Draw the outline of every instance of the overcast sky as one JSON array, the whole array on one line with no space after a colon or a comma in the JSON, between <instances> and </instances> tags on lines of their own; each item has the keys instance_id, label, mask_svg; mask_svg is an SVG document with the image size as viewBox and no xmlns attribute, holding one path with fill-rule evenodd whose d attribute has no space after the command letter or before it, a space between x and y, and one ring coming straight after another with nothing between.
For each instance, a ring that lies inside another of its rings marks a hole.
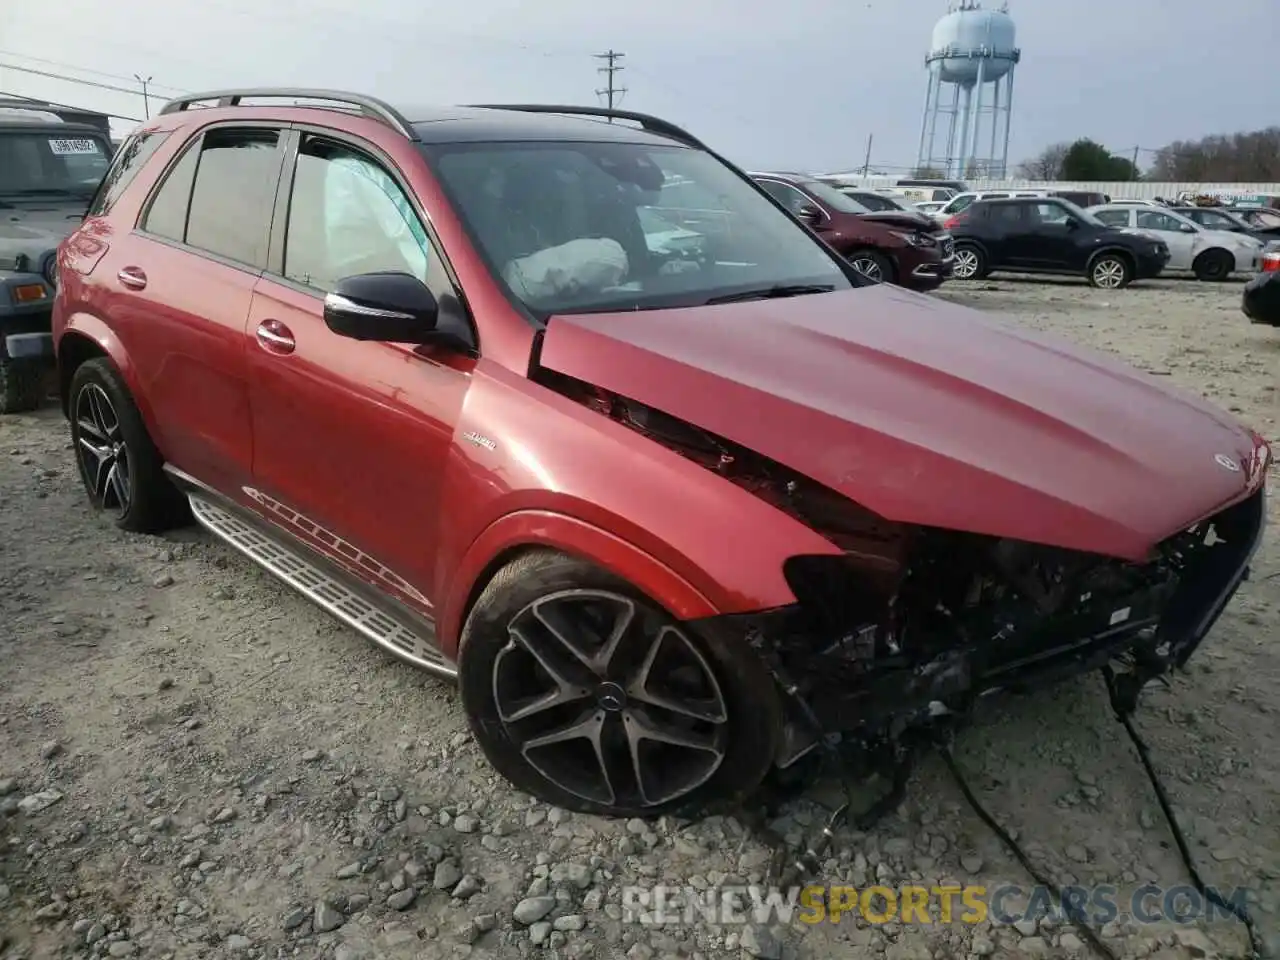
<instances>
[{"instance_id":1,"label":"overcast sky","mask_svg":"<svg viewBox=\"0 0 1280 960\"><path fill-rule=\"evenodd\" d=\"M0 22L0 62L58 73L79 66L78 77L123 86L137 84L109 76L152 76L157 93L240 85L312 85L363 90L403 104L514 101L597 103L597 54L611 47L626 54L619 80L629 89L621 105L658 114L687 127L733 160L751 168L842 170L862 165L868 135L874 135L871 163L896 170L915 164L925 88L924 58L933 22L947 10L945 0L790 0L782 5L746 0L471 0L425 4L399 0L257 0L61 0L55 5L9 3ZM1199 0L1012 0L1023 57L1015 85L1011 165L1055 141L1091 136L1128 157L1136 145L1150 151L1172 140L1265 127L1280 118L1280 85L1268 81L1277 36L1276 0L1229 0L1207 5ZM142 117L142 98L39 77L0 66L0 90Z\"/></svg>"}]
</instances>

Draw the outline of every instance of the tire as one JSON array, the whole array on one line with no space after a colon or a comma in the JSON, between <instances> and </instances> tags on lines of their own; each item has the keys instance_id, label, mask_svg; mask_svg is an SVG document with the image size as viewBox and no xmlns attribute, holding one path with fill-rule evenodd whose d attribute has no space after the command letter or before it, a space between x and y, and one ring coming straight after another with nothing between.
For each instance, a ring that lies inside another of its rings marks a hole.
<instances>
[{"instance_id":1,"label":"tire","mask_svg":"<svg viewBox=\"0 0 1280 960\"><path fill-rule=\"evenodd\" d=\"M880 252L870 249L856 250L847 257L848 261L860 275L875 283L893 283L896 278L896 271L892 260Z\"/></svg>"},{"instance_id":2,"label":"tire","mask_svg":"<svg viewBox=\"0 0 1280 960\"><path fill-rule=\"evenodd\" d=\"M467 618L460 644L458 685L471 730L489 762L511 785L548 803L579 812L612 817L650 817L702 808L714 801L736 802L754 791L772 767L782 720L778 688L754 654L724 638L681 624L628 583L593 564L552 551L536 550L519 556L500 569L484 589ZM580 650L597 651L603 644L587 644L589 617L603 637L626 618L631 628L621 631L608 667L591 667L545 627L546 621L557 622ZM675 664L672 677L702 694L702 720L691 720L694 702L667 686L665 702L682 705L683 713L652 704L657 680ZM586 734L600 728L614 762L612 779L604 776ZM711 750L694 749L641 735L656 732L670 736L692 735ZM580 727L575 738L548 745L529 745L567 727ZM558 689L551 673L538 664L551 664L564 682Z\"/></svg>"},{"instance_id":3,"label":"tire","mask_svg":"<svg viewBox=\"0 0 1280 960\"><path fill-rule=\"evenodd\" d=\"M1221 282L1227 280L1235 267L1235 258L1228 252L1221 249L1211 249L1200 254L1193 263L1193 270L1197 280L1205 282Z\"/></svg>"},{"instance_id":4,"label":"tire","mask_svg":"<svg viewBox=\"0 0 1280 960\"><path fill-rule=\"evenodd\" d=\"M963 242L955 243L952 273L952 278L962 280L977 280L985 278L989 272L986 256L983 250L975 244Z\"/></svg>"},{"instance_id":5,"label":"tire","mask_svg":"<svg viewBox=\"0 0 1280 960\"><path fill-rule=\"evenodd\" d=\"M162 470L163 461L148 432L125 383L108 357L99 357L84 362L74 371L68 392L68 410L74 455L91 504L97 510L112 514L118 528L139 533L157 533L181 523L185 518L186 502Z\"/></svg>"},{"instance_id":6,"label":"tire","mask_svg":"<svg viewBox=\"0 0 1280 960\"><path fill-rule=\"evenodd\" d=\"M38 408L44 398L44 376L45 364L38 359L24 358L0 358L0 414L9 414L30 411Z\"/></svg>"},{"instance_id":7,"label":"tire","mask_svg":"<svg viewBox=\"0 0 1280 960\"><path fill-rule=\"evenodd\" d=\"M1087 278L1092 287L1104 289L1123 289L1133 281L1134 270L1129 260L1121 254L1104 251L1089 262Z\"/></svg>"}]
</instances>

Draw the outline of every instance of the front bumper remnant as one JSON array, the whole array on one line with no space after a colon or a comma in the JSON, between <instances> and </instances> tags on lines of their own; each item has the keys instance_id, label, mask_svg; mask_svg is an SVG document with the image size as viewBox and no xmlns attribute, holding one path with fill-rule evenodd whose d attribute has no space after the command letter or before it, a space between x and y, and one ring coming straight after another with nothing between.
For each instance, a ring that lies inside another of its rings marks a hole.
<instances>
[{"instance_id":1,"label":"front bumper remnant","mask_svg":"<svg viewBox=\"0 0 1280 960\"><path fill-rule=\"evenodd\" d=\"M759 652L782 689L788 720L776 762L785 769L825 740L855 754L882 753L911 730L919 730L946 716L953 721L969 714L980 699L1004 692L1021 693L1121 661L1122 695L1132 708L1146 683L1186 663L1248 574L1248 565L1261 540L1265 517L1264 490L1259 491L1163 544L1149 565L1132 565L1095 557L1096 566L1078 569L1078 585L1058 583L1060 601L1052 612L1016 591L1000 592L1000 601L977 620L954 608L926 619L934 634L921 644L921 632L897 634L883 623L853 624L845 636L815 636L812 618L801 604L756 614L719 617L701 623L701 629L732 632ZM899 622L910 610L893 613Z\"/></svg>"}]
</instances>

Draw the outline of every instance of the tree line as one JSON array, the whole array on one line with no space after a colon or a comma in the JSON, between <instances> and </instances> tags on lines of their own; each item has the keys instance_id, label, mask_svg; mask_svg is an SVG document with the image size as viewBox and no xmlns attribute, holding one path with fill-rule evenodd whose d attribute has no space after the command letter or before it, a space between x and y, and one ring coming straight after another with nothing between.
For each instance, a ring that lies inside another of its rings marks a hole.
<instances>
[{"instance_id":1,"label":"tree line","mask_svg":"<svg viewBox=\"0 0 1280 960\"><path fill-rule=\"evenodd\" d=\"M1194 141L1176 141L1156 151L1148 170L1142 171L1131 158L1115 154L1102 145L1088 138L1053 144L1018 166L1015 175L1020 178L1036 180L1085 181L1122 181L1142 179L1164 182L1280 182L1280 125L1259 130L1225 135L1210 135Z\"/></svg>"}]
</instances>

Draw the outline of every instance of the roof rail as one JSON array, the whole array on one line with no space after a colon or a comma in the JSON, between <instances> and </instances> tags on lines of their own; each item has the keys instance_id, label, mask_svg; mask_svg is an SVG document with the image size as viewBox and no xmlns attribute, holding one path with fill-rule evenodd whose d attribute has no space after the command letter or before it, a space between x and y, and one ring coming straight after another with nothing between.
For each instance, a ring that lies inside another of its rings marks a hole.
<instances>
[{"instance_id":1,"label":"roof rail","mask_svg":"<svg viewBox=\"0 0 1280 960\"><path fill-rule=\"evenodd\" d=\"M519 111L534 113L557 114L627 120L639 123L646 131L675 139L695 148L707 149L703 143L679 126L645 113L600 107L561 105L524 104L471 104L472 108Z\"/></svg>"},{"instance_id":2,"label":"roof rail","mask_svg":"<svg viewBox=\"0 0 1280 960\"><path fill-rule=\"evenodd\" d=\"M362 115L382 122L410 140L417 141L419 137L409 120L388 103L374 97L330 89L282 88L249 88L220 90L189 94L169 100L160 110L160 114L176 113L187 109L196 103L214 100L219 107L239 106L243 98L318 99L358 108Z\"/></svg>"}]
</instances>

